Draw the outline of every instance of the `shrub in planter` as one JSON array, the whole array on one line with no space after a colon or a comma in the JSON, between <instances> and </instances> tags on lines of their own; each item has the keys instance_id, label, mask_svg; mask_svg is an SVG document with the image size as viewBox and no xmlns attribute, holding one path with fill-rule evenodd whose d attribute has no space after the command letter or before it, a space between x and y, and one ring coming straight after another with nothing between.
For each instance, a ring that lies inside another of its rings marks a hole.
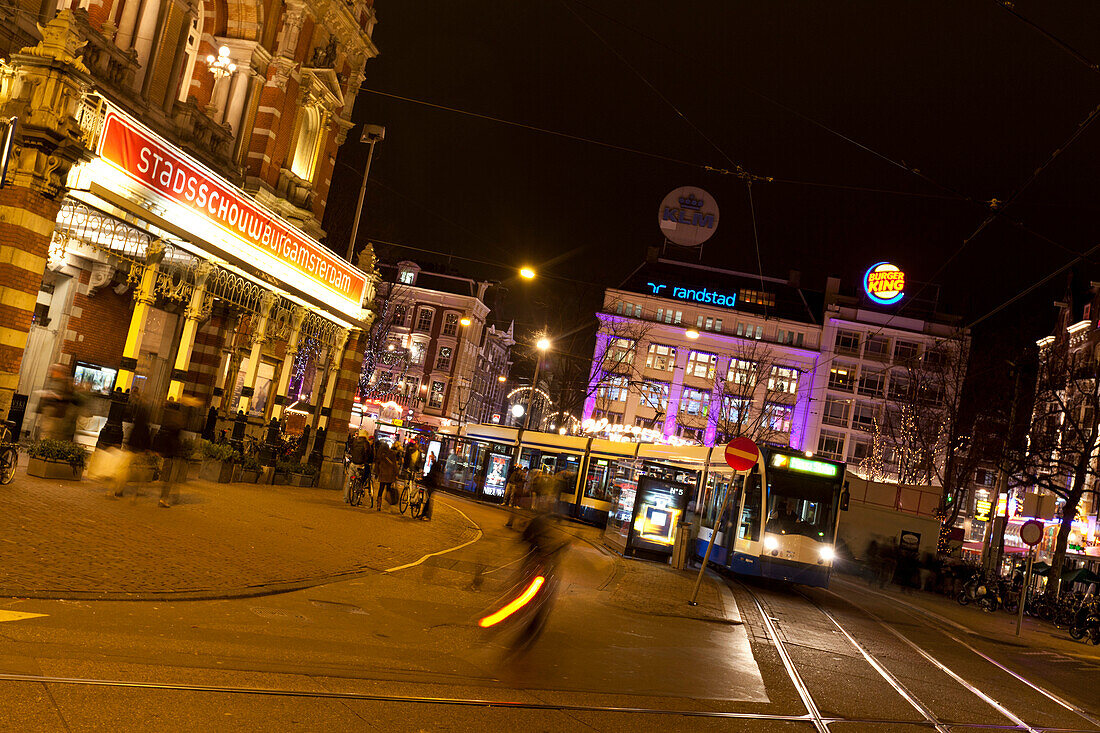
<instances>
[{"instance_id":1,"label":"shrub in planter","mask_svg":"<svg viewBox=\"0 0 1100 733\"><path fill-rule=\"evenodd\" d=\"M220 483L227 483L232 481L235 467L242 457L230 444L218 444L203 440L201 450L204 461L199 475L202 479Z\"/></svg>"},{"instance_id":2,"label":"shrub in planter","mask_svg":"<svg viewBox=\"0 0 1100 733\"><path fill-rule=\"evenodd\" d=\"M28 449L29 458L27 471L29 475L45 478L75 480L79 480L82 476L86 460L86 454L83 447L73 442L47 439L35 442Z\"/></svg>"},{"instance_id":3,"label":"shrub in planter","mask_svg":"<svg viewBox=\"0 0 1100 733\"><path fill-rule=\"evenodd\" d=\"M254 483L257 481L262 468L258 460L252 456L246 456L241 459L239 466L240 471L239 476L240 481L248 483Z\"/></svg>"},{"instance_id":4,"label":"shrub in planter","mask_svg":"<svg viewBox=\"0 0 1100 733\"><path fill-rule=\"evenodd\" d=\"M294 464L293 472L297 477L297 485L302 486L313 486L316 480L318 469L316 465L307 463Z\"/></svg>"},{"instance_id":5,"label":"shrub in planter","mask_svg":"<svg viewBox=\"0 0 1100 733\"><path fill-rule=\"evenodd\" d=\"M297 478L295 474L295 470L299 464L293 461L284 459L280 459L276 461L273 483L277 485L283 485L290 484L292 481L297 482Z\"/></svg>"},{"instance_id":6,"label":"shrub in planter","mask_svg":"<svg viewBox=\"0 0 1100 733\"><path fill-rule=\"evenodd\" d=\"M136 483L151 483L156 476L159 463L158 457L153 454L135 455L129 466L129 480Z\"/></svg>"}]
</instances>

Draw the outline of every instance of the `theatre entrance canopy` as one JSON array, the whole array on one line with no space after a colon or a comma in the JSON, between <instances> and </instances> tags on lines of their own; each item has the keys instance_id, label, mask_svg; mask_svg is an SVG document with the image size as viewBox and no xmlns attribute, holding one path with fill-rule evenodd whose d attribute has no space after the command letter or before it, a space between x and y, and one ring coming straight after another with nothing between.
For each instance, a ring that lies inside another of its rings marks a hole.
<instances>
[{"instance_id":1,"label":"theatre entrance canopy","mask_svg":"<svg viewBox=\"0 0 1100 733\"><path fill-rule=\"evenodd\" d=\"M68 176L70 192L57 222L59 230L69 232L69 240L136 263L146 261L148 242L160 240L167 248L159 270L185 288L196 263L207 262L217 267L212 289L230 301L257 299L269 292L278 297L274 315L302 306L319 327L352 330L369 328L369 306L374 296L373 276L350 264L278 214L130 116L104 100L96 100L83 106L80 118L86 143L95 153L91 160L74 167ZM246 310L255 310L258 303L239 302Z\"/></svg>"}]
</instances>

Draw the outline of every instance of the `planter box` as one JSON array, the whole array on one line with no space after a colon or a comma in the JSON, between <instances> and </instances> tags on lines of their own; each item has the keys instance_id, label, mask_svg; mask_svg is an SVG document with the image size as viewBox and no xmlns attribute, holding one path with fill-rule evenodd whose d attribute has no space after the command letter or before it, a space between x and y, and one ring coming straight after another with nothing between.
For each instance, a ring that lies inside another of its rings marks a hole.
<instances>
[{"instance_id":1,"label":"planter box","mask_svg":"<svg viewBox=\"0 0 1100 733\"><path fill-rule=\"evenodd\" d=\"M235 465L229 462L205 460L202 464L199 475L201 479L218 483L228 483L232 481Z\"/></svg>"},{"instance_id":2,"label":"planter box","mask_svg":"<svg viewBox=\"0 0 1100 733\"><path fill-rule=\"evenodd\" d=\"M259 471L253 470L241 470L239 480L245 483L256 483L259 476Z\"/></svg>"},{"instance_id":3,"label":"planter box","mask_svg":"<svg viewBox=\"0 0 1100 733\"><path fill-rule=\"evenodd\" d=\"M293 485L304 487L311 487L314 485L315 475L296 474L292 476L295 480Z\"/></svg>"},{"instance_id":4,"label":"planter box","mask_svg":"<svg viewBox=\"0 0 1100 733\"><path fill-rule=\"evenodd\" d=\"M291 474L276 472L274 476L273 484L278 485L287 485L291 477Z\"/></svg>"},{"instance_id":5,"label":"planter box","mask_svg":"<svg viewBox=\"0 0 1100 733\"><path fill-rule=\"evenodd\" d=\"M50 479L73 480L81 480L84 469L83 465L75 468L69 463L47 460L39 458L29 458L27 469L28 475Z\"/></svg>"}]
</instances>

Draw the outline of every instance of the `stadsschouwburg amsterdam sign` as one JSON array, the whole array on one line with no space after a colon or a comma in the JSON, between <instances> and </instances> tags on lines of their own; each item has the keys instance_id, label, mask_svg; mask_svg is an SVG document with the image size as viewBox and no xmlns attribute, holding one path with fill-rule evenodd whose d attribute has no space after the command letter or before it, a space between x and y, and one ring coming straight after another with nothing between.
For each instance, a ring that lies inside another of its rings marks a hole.
<instances>
[{"instance_id":1,"label":"stadsschouwburg amsterdam sign","mask_svg":"<svg viewBox=\"0 0 1100 733\"><path fill-rule=\"evenodd\" d=\"M269 257L318 283L347 301L360 304L367 283L365 273L352 266L275 214L258 204L248 196L141 125L110 107L106 113L97 149L101 159L153 192L199 215L245 245L240 255L258 257L260 265Z\"/></svg>"},{"instance_id":2,"label":"stadsschouwburg amsterdam sign","mask_svg":"<svg viewBox=\"0 0 1100 733\"><path fill-rule=\"evenodd\" d=\"M865 293L873 302L884 305L894 304L900 301L904 295L905 283L905 273L896 265L886 262L880 262L875 264L866 271L863 282Z\"/></svg>"}]
</instances>

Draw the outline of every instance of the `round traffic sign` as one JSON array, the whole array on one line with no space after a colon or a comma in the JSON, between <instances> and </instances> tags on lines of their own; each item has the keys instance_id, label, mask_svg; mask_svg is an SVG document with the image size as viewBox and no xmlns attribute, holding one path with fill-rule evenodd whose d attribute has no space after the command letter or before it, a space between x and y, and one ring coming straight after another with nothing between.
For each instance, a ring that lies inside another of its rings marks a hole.
<instances>
[{"instance_id":1,"label":"round traffic sign","mask_svg":"<svg viewBox=\"0 0 1100 733\"><path fill-rule=\"evenodd\" d=\"M1020 540L1030 546L1034 546L1040 543L1042 539L1044 531L1044 524L1038 520L1032 519L1022 524L1019 531Z\"/></svg>"},{"instance_id":2,"label":"round traffic sign","mask_svg":"<svg viewBox=\"0 0 1100 733\"><path fill-rule=\"evenodd\" d=\"M760 451L752 440L744 437L739 437L730 441L725 448L725 457L728 464L734 471L748 471L756 462Z\"/></svg>"}]
</instances>

